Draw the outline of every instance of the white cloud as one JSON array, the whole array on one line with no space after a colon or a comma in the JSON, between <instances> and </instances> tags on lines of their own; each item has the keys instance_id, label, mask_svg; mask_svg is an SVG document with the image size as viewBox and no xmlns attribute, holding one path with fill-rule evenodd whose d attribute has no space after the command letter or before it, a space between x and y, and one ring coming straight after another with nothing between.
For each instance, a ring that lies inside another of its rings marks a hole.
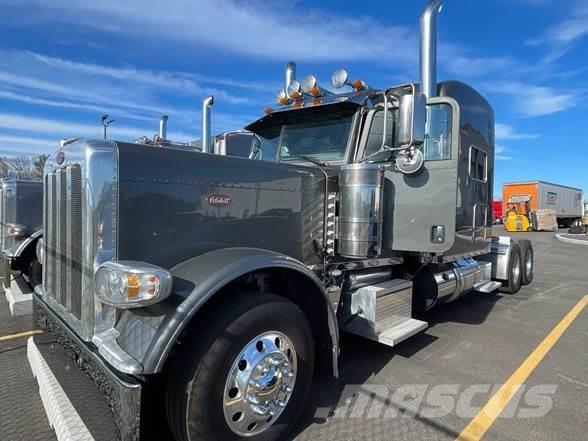
<instances>
[{"instance_id":1,"label":"white cloud","mask_svg":"<svg viewBox=\"0 0 588 441\"><path fill-rule=\"evenodd\" d=\"M210 93L214 94L219 107L214 109L212 119L213 131L225 131L239 128L255 118L247 115L251 113L250 108L244 113L243 104L248 103L248 98L234 94L210 85L216 81L246 91L249 85L229 78L211 79L197 74L141 69L131 66L117 67L80 62L17 50L0 50L0 103L10 101L24 103L30 106L60 110L52 110L51 124L41 124L39 119L32 118L34 125L21 124L23 116L5 114L0 124L5 134L12 129L32 133L39 133L41 129L56 134L61 138L72 136L99 136L99 116L105 112L118 120L111 129L113 135L128 140L134 140L140 136L153 134L157 129L159 116L166 114L170 116L169 128L176 131L176 137L170 138L176 141L187 141L198 137L200 129L200 99ZM69 118L73 120L96 121L96 126L65 122ZM239 106L238 115L233 115L222 110L234 104ZM132 129L133 121L148 129ZM169 106L172 101L179 102L183 108Z\"/></svg>"},{"instance_id":2,"label":"white cloud","mask_svg":"<svg viewBox=\"0 0 588 441\"><path fill-rule=\"evenodd\" d=\"M503 145L497 144L495 147L495 159L498 160L512 160L513 158L509 155L505 155L504 153L508 152L508 148Z\"/></svg>"},{"instance_id":3,"label":"white cloud","mask_svg":"<svg viewBox=\"0 0 588 441\"><path fill-rule=\"evenodd\" d=\"M72 72L80 76L103 77L112 78L124 84L131 82L145 84L157 89L172 90L186 94L201 95L214 94L220 99L236 104L241 104L247 102L246 98L233 95L219 89L208 86L204 87L188 77L191 75L178 72L156 71L144 69L139 69L133 66L119 67L106 66L89 63L84 63L33 53L27 53L33 58L52 68L61 72Z\"/></svg>"},{"instance_id":4,"label":"white cloud","mask_svg":"<svg viewBox=\"0 0 588 441\"><path fill-rule=\"evenodd\" d=\"M527 45L533 46L548 45L549 51L542 61L549 63L557 60L564 56L573 48L577 41L588 35L588 5L580 3L573 9L569 17L561 22L554 25L548 28L541 37L530 39L526 41Z\"/></svg>"},{"instance_id":5,"label":"white cloud","mask_svg":"<svg viewBox=\"0 0 588 441\"><path fill-rule=\"evenodd\" d=\"M77 26L83 25L104 31L154 41L179 42L190 47L203 46L221 49L240 54L284 61L285 59L334 61L339 60L392 60L399 65L409 62L415 64L417 43L414 30L401 26L386 26L377 20L367 16L348 16L324 10L302 8L295 2L289 5L283 2L253 0L238 2L231 0L178 0L171 2L146 2L142 0L103 0L98 2L81 0L54 0L50 2L30 0L27 19L32 15L38 20L73 23Z\"/></svg>"},{"instance_id":6,"label":"white cloud","mask_svg":"<svg viewBox=\"0 0 588 441\"><path fill-rule=\"evenodd\" d=\"M0 99L15 101L31 104L70 109L78 109L86 112L91 111L97 114L108 113L116 114L117 116L134 120L147 121L152 121L154 120L153 116L144 116L126 109L122 109L115 105L110 104L98 105L87 103L79 103L56 99L51 99L39 98L21 93L17 93L10 91L0 90Z\"/></svg>"},{"instance_id":7,"label":"white cloud","mask_svg":"<svg viewBox=\"0 0 588 441\"><path fill-rule=\"evenodd\" d=\"M501 140L509 140L530 139L534 139L539 138L540 134L521 133L516 131L512 126L504 123L495 123L495 135L496 139Z\"/></svg>"},{"instance_id":8,"label":"white cloud","mask_svg":"<svg viewBox=\"0 0 588 441\"><path fill-rule=\"evenodd\" d=\"M57 145L59 139L75 137L100 138L102 135L102 128L98 122L94 125L61 120L26 116L23 115L0 113L0 127L11 131L15 131L31 133L41 133L45 135L55 135L55 145ZM134 140L144 136L150 136L157 130L151 130L144 128L132 127L125 125L119 125L115 123L109 129L109 136L114 139L129 140ZM172 132L169 132L169 138L181 142L187 142L195 138L184 132ZM12 135L2 135L7 137Z\"/></svg>"},{"instance_id":9,"label":"white cloud","mask_svg":"<svg viewBox=\"0 0 588 441\"><path fill-rule=\"evenodd\" d=\"M496 93L505 95L511 98L511 107L514 112L526 117L535 117L553 114L573 108L579 105L585 94L583 90L572 90L564 91L545 86L540 86L514 81L504 81L486 85L488 89Z\"/></svg>"},{"instance_id":10,"label":"white cloud","mask_svg":"<svg viewBox=\"0 0 588 441\"><path fill-rule=\"evenodd\" d=\"M481 57L474 52L456 45L440 44L439 49L439 61L440 67L461 78L466 78L483 76L499 72L511 71L516 68L520 68L520 64L515 58L510 56L494 57Z\"/></svg>"}]
</instances>

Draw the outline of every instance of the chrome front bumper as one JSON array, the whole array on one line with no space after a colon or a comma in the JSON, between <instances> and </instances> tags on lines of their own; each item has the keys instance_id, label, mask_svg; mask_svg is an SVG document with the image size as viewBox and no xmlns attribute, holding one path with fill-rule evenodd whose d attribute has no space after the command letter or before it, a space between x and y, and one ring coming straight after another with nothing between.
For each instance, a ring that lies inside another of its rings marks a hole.
<instances>
[{"instance_id":1,"label":"chrome front bumper","mask_svg":"<svg viewBox=\"0 0 588 441\"><path fill-rule=\"evenodd\" d=\"M77 365L81 373L92 381L99 392L104 396L113 415L117 438L121 440L139 441L141 437L141 413L142 385L136 378L115 372L104 359L89 347L48 307L36 293L33 297L33 317L35 326L53 337L59 345L58 351L62 349L68 354L70 362L68 365ZM69 394L65 384L61 384L67 396ZM85 416L81 415L83 421Z\"/></svg>"}]
</instances>

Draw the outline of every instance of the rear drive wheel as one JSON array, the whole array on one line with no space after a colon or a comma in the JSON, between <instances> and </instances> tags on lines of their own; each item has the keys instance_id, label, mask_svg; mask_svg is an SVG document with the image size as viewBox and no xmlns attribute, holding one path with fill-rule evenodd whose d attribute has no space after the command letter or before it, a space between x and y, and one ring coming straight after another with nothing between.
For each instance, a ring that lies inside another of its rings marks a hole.
<instances>
[{"instance_id":1,"label":"rear drive wheel","mask_svg":"<svg viewBox=\"0 0 588 441\"><path fill-rule=\"evenodd\" d=\"M168 421L178 441L204 440L239 440L244 439L269 441L282 439L292 426L302 409L311 383L314 364L314 349L311 329L304 314L294 303L273 294L249 293L239 295L211 311L207 311L206 323L209 327L199 326L182 345L186 352L172 361L167 396Z\"/></svg>"},{"instance_id":2,"label":"rear drive wheel","mask_svg":"<svg viewBox=\"0 0 588 441\"><path fill-rule=\"evenodd\" d=\"M531 241L527 240L520 240L519 245L521 249L522 263L522 276L521 281L522 285L529 285L533 281L534 273L534 252Z\"/></svg>"},{"instance_id":3,"label":"rear drive wheel","mask_svg":"<svg viewBox=\"0 0 588 441\"><path fill-rule=\"evenodd\" d=\"M520 289L522 281L522 274L523 270L521 249L518 243L512 244L512 246L509 258L508 267L508 280L501 282L504 284L500 289L501 292L512 294L517 293Z\"/></svg>"}]
</instances>

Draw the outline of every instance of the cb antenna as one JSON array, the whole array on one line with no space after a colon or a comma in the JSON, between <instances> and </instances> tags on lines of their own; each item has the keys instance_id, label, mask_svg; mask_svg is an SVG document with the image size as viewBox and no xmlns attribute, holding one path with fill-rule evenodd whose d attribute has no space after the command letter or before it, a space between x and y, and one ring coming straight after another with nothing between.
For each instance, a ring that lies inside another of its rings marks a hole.
<instances>
[{"instance_id":1,"label":"cb antenna","mask_svg":"<svg viewBox=\"0 0 588 441\"><path fill-rule=\"evenodd\" d=\"M115 119L108 120L109 116L108 114L103 114L101 118L101 123L103 127L103 137L105 141L107 138L107 129L111 123L115 122Z\"/></svg>"}]
</instances>

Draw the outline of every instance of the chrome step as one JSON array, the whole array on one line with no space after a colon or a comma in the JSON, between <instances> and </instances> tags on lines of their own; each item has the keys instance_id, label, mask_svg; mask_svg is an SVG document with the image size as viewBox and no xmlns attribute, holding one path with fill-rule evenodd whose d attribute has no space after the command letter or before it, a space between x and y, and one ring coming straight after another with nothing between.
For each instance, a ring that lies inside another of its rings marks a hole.
<instances>
[{"instance_id":1,"label":"chrome step","mask_svg":"<svg viewBox=\"0 0 588 441\"><path fill-rule=\"evenodd\" d=\"M343 293L343 302L344 308L340 325L343 330L389 346L393 346L428 327L426 322L412 318L412 293L413 289L412 282L404 279L393 279L385 282L366 286Z\"/></svg>"},{"instance_id":2,"label":"chrome step","mask_svg":"<svg viewBox=\"0 0 588 441\"><path fill-rule=\"evenodd\" d=\"M483 293L491 293L498 289L502 284L501 282L495 281L488 281L474 287L474 291L480 292Z\"/></svg>"},{"instance_id":3,"label":"chrome step","mask_svg":"<svg viewBox=\"0 0 588 441\"><path fill-rule=\"evenodd\" d=\"M428 323L417 319L411 318L400 324L384 331L374 337L367 336L365 337L370 338L388 346L394 346L406 339L414 335L428 327Z\"/></svg>"}]
</instances>

